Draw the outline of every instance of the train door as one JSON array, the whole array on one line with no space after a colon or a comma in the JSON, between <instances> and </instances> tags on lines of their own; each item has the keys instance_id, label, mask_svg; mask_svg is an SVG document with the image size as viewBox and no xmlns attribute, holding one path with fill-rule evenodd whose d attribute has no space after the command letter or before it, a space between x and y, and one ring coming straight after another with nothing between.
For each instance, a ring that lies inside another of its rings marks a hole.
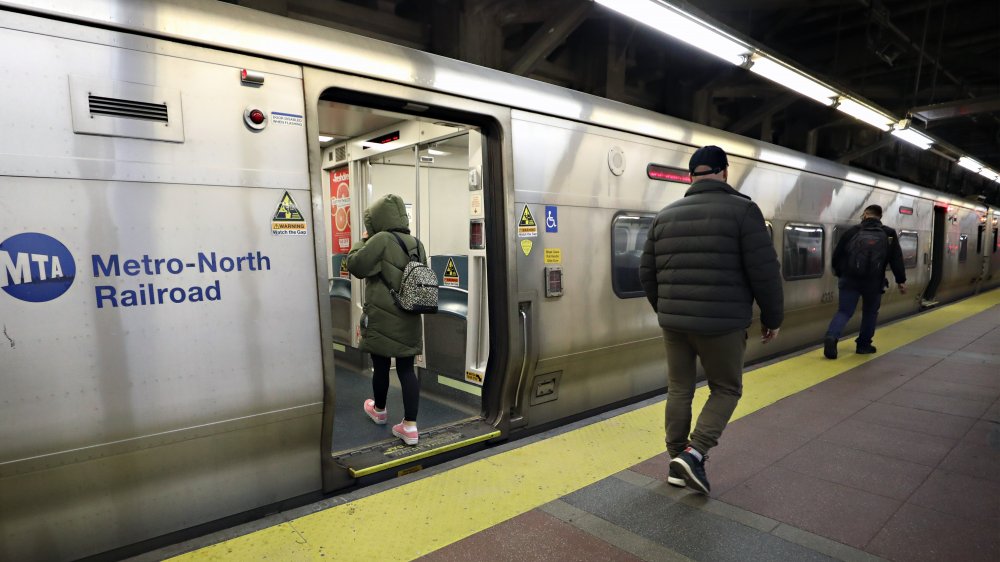
<instances>
[{"instance_id":1,"label":"train door","mask_svg":"<svg viewBox=\"0 0 1000 562\"><path fill-rule=\"evenodd\" d=\"M321 144L318 162L326 232L323 251L330 292L330 318L329 343L337 369L327 375L324 405L325 489L330 490L393 476L441 459L441 453L466 450L501 435L490 400L492 365L503 363L491 355L491 324L489 310L494 298L488 288L504 283L491 280L487 257L488 201L493 194L488 154L499 137L473 117L464 122L461 115L435 116L427 106L342 90L323 90L315 117ZM373 397L371 357L362 350L361 326L366 283L382 283L381 278L355 279L348 271L350 249L376 233L367 231L365 212L388 193L403 199L410 233L420 239L439 282L439 313L423 315L423 352L415 358L421 388L418 421L420 440L416 446L405 446L389 429L403 417L402 395L393 365L387 403L389 422L377 426L363 413L363 400Z\"/></svg>"},{"instance_id":2,"label":"train door","mask_svg":"<svg viewBox=\"0 0 1000 562\"><path fill-rule=\"evenodd\" d=\"M923 306L932 306L936 304L935 296L943 275L946 238L946 230L947 206L934 205L934 213L931 257L930 255L931 273L930 279L923 295Z\"/></svg>"}]
</instances>

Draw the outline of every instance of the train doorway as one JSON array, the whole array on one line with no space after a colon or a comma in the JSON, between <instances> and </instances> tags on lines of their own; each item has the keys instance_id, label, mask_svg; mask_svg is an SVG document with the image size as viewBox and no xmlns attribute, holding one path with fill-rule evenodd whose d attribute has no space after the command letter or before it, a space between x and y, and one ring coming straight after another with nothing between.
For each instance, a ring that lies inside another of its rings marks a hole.
<instances>
[{"instance_id":1,"label":"train doorway","mask_svg":"<svg viewBox=\"0 0 1000 562\"><path fill-rule=\"evenodd\" d=\"M324 94L318 107L324 218L328 217L325 236L331 327L329 343L337 365L326 385L324 436L337 476L324 471L324 487L331 489L382 479L431 462L444 453L475 446L500 435L500 431L485 421L489 413L484 401L490 350L490 329L486 232L489 222L485 209L490 187L484 182L489 134L476 125L381 108L375 108ZM418 421L421 436L417 446L406 446L390 430L403 416L402 394L393 364L387 403L388 424L376 426L363 411L364 400L373 396L371 356L362 351L361 323L364 317L365 283L386 283L381 277L367 280L355 278L348 271L350 249L374 233L366 232L365 212L388 193L399 196L405 204L409 231L422 242L439 284L439 313L422 316L424 349L414 360L421 388Z\"/></svg>"}]
</instances>

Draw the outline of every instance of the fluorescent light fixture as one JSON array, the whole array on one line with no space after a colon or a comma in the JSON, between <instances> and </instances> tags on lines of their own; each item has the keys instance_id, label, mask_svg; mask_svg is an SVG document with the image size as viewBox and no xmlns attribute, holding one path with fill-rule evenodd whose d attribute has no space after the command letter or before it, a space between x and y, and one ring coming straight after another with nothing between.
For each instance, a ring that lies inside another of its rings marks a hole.
<instances>
[{"instance_id":1,"label":"fluorescent light fixture","mask_svg":"<svg viewBox=\"0 0 1000 562\"><path fill-rule=\"evenodd\" d=\"M334 139L334 137L333 136L319 135L319 142L323 143L328 142Z\"/></svg>"},{"instance_id":2,"label":"fluorescent light fixture","mask_svg":"<svg viewBox=\"0 0 1000 562\"><path fill-rule=\"evenodd\" d=\"M977 161L968 157L964 156L958 159L958 164L961 166L971 171L978 173L983 167L983 165Z\"/></svg>"},{"instance_id":3,"label":"fluorescent light fixture","mask_svg":"<svg viewBox=\"0 0 1000 562\"><path fill-rule=\"evenodd\" d=\"M934 141L929 137L920 132L915 130L910 127L908 121L905 120L900 122L897 126L893 128L891 134L917 147L925 150L930 148Z\"/></svg>"},{"instance_id":4,"label":"fluorescent light fixture","mask_svg":"<svg viewBox=\"0 0 1000 562\"><path fill-rule=\"evenodd\" d=\"M443 151L436 149L432 148L428 148L427 151L428 154L434 156L441 156L448 155L451 153L449 152Z\"/></svg>"},{"instance_id":5,"label":"fluorescent light fixture","mask_svg":"<svg viewBox=\"0 0 1000 562\"><path fill-rule=\"evenodd\" d=\"M883 131L889 131L892 125L896 120L882 113L843 96L837 106L838 110L877 128Z\"/></svg>"},{"instance_id":6,"label":"fluorescent light fixture","mask_svg":"<svg viewBox=\"0 0 1000 562\"><path fill-rule=\"evenodd\" d=\"M755 73L776 83L828 106L832 105L838 95L837 92L821 84L810 77L774 60L759 55L754 57L750 70Z\"/></svg>"},{"instance_id":7,"label":"fluorescent light fixture","mask_svg":"<svg viewBox=\"0 0 1000 562\"><path fill-rule=\"evenodd\" d=\"M734 65L742 65L746 57L752 52L752 48L725 33L674 7L656 0L594 0L598 3L702 50Z\"/></svg>"},{"instance_id":8,"label":"fluorescent light fixture","mask_svg":"<svg viewBox=\"0 0 1000 562\"><path fill-rule=\"evenodd\" d=\"M979 174L993 181L998 181L998 174L992 170L984 167L983 169L979 171Z\"/></svg>"}]
</instances>

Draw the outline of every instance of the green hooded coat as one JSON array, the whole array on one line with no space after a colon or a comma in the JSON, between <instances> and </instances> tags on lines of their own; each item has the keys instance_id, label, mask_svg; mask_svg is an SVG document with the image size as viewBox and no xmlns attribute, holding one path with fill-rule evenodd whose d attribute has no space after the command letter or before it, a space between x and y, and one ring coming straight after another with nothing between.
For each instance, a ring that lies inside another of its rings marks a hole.
<instances>
[{"instance_id":1,"label":"green hooded coat","mask_svg":"<svg viewBox=\"0 0 1000 562\"><path fill-rule=\"evenodd\" d=\"M354 276L365 279L365 301L360 329L362 339L361 349L370 353L387 357L405 357L419 355L422 351L422 325L420 315L406 312L397 307L389 291L389 286L398 291L402 280L402 272L409 260L408 256L399 245L393 232L397 233L409 251L417 246L420 261L426 264L427 258L423 244L409 234L408 219L404 203L399 196L391 194L376 200L364 213L364 223L369 237L354 245L347 258L347 269Z\"/></svg>"}]
</instances>

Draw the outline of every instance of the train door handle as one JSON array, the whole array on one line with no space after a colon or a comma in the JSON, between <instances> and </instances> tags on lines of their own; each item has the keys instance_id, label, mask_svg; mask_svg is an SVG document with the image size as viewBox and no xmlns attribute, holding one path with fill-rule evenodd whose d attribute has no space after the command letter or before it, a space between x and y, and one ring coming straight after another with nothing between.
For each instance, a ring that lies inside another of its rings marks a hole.
<instances>
[{"instance_id":1,"label":"train door handle","mask_svg":"<svg viewBox=\"0 0 1000 562\"><path fill-rule=\"evenodd\" d=\"M520 412L520 405L522 388L528 367L528 320L527 313L523 305L519 308L519 312L521 323L523 343L522 348L522 364L515 395L513 411Z\"/></svg>"}]
</instances>

